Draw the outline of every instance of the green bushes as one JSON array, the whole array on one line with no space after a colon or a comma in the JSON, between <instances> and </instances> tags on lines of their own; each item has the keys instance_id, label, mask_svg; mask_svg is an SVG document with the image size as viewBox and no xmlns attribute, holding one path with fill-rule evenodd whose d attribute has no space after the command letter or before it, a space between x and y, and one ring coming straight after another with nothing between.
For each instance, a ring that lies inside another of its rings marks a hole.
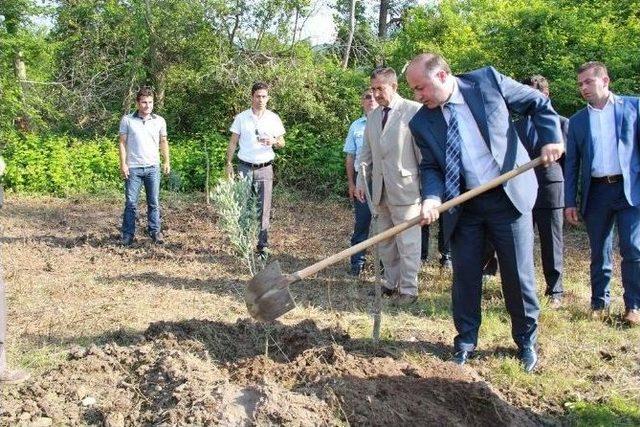
<instances>
[{"instance_id":1,"label":"green bushes","mask_svg":"<svg viewBox=\"0 0 640 427\"><path fill-rule=\"evenodd\" d=\"M4 147L3 153L7 164L6 174L4 179L6 187L21 192L47 193L61 195L77 192L95 192L110 188L117 188L119 184L118 154L114 141L104 138L100 138L87 143L62 135L46 135L40 136L33 134L24 136L13 133L3 137Z\"/></svg>"},{"instance_id":2,"label":"green bushes","mask_svg":"<svg viewBox=\"0 0 640 427\"><path fill-rule=\"evenodd\" d=\"M119 170L118 150L116 138L80 139L65 135L45 135L9 133L2 136L3 154L7 163L6 174L4 178L5 186L17 192L43 193L61 196L73 193L94 193L106 190L119 190L122 185ZM342 141L330 141L301 128L294 127L287 132L285 148L279 151L276 164L278 180L286 185L322 196L332 193L343 194L346 187L343 164ZM179 191L204 191L206 174L206 151L210 162L210 181L212 185L223 176L228 136L215 133L203 135L169 137L172 168L172 178L163 180L163 186Z\"/></svg>"}]
</instances>

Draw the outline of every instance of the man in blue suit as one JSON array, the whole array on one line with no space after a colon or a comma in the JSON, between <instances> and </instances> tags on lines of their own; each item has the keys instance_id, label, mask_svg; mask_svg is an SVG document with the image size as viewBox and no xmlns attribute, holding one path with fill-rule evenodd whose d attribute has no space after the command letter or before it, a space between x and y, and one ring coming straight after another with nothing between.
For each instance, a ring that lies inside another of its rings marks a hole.
<instances>
[{"instance_id":1,"label":"man in blue suit","mask_svg":"<svg viewBox=\"0 0 640 427\"><path fill-rule=\"evenodd\" d=\"M545 295L549 298L549 307L558 308L562 305L563 289L562 279L563 267L563 219L564 197L564 181L562 168L560 163L554 163L548 167L540 166L535 169L538 185L538 193L535 205L532 212L534 224L537 228L540 239L540 245L542 264L546 285ZM542 148L531 116L524 115L513 123L519 136L531 158L539 157ZM539 91L548 98L549 95L549 83L543 75L535 75L523 80L523 83ZM568 130L568 119L563 116L559 116L564 142L566 142Z\"/></svg>"},{"instance_id":2,"label":"man in blue suit","mask_svg":"<svg viewBox=\"0 0 640 427\"><path fill-rule=\"evenodd\" d=\"M559 159L564 150L558 117L547 98L538 91L513 80L488 67L454 77L444 58L435 54L422 54L413 59L407 69L406 78L417 100L424 104L411 121L409 125L423 157L420 167L422 180L422 201L421 214L426 224L439 219L437 208L444 201L455 197L465 190L477 187L530 160L526 150L519 140L510 116L511 112L531 116L542 145L541 156L546 165ZM454 340L455 353L452 360L463 365L475 351L481 319L482 265L485 238L489 240L497 251L506 306L512 320L512 336L519 349L519 356L526 372L532 372L537 363L536 344L539 308L534 277L532 211L538 191L535 174L531 169L494 190L489 191L443 214L444 235L451 237L453 269L452 304L454 321L458 334Z\"/></svg>"},{"instance_id":3,"label":"man in blue suit","mask_svg":"<svg viewBox=\"0 0 640 427\"><path fill-rule=\"evenodd\" d=\"M640 325L640 161L639 122L640 99L636 97L618 96L610 92L608 73L605 64L598 62L588 62L579 67L577 82L582 96L588 103L587 107L579 111L570 118L565 167L565 219L574 226L579 223L577 204L577 189L579 183L581 188L580 212L584 218L590 242L591 256L590 268L592 295L591 299L592 317L600 319L609 316L613 224L617 222L620 252L622 257L621 268L625 308L624 320L630 325Z\"/></svg>"}]
</instances>

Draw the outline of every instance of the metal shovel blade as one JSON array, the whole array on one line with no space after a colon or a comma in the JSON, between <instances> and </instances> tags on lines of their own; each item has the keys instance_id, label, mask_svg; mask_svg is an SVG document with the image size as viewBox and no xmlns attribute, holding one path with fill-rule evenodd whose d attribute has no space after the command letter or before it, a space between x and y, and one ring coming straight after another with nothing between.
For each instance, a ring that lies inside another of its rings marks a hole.
<instances>
[{"instance_id":1,"label":"metal shovel blade","mask_svg":"<svg viewBox=\"0 0 640 427\"><path fill-rule=\"evenodd\" d=\"M289 285L295 282L299 279L292 275L286 275L282 274L278 261L274 261L266 266L263 270L255 275L249 282L246 289L245 298L248 310L251 316L257 320L262 321L271 321L276 319L287 312L295 308L295 303L289 289Z\"/></svg>"}]
</instances>

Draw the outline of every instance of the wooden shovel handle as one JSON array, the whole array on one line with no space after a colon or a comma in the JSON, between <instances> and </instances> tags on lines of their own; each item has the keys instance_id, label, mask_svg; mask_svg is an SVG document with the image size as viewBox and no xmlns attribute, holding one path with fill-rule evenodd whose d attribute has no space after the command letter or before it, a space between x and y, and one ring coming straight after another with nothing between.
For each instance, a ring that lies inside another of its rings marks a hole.
<instances>
[{"instance_id":1,"label":"wooden shovel handle","mask_svg":"<svg viewBox=\"0 0 640 427\"><path fill-rule=\"evenodd\" d=\"M350 247L340 252L292 274L298 280L303 279L341 260L359 252L381 241L389 238L407 229L420 223L421 219L420 214L418 216L384 231L356 245ZM444 203L437 208L440 214L482 193L494 188L519 175L527 171L536 167L542 163L542 159L539 157L486 183L462 194L455 198Z\"/></svg>"}]
</instances>

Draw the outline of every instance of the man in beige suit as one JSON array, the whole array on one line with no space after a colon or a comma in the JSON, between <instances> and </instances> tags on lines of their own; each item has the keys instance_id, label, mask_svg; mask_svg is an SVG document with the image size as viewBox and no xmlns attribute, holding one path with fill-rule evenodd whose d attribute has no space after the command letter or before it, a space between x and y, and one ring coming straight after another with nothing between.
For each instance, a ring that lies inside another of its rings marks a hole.
<instances>
[{"instance_id":1,"label":"man in beige suit","mask_svg":"<svg viewBox=\"0 0 640 427\"><path fill-rule=\"evenodd\" d=\"M408 123L421 106L419 103L403 99L397 92L397 77L393 68L379 68L372 72L370 85L379 107L371 112L366 125L360 163L366 165L367 177L372 181L372 202L378 211L378 226L381 231L420 215L420 183L418 168L421 159L419 151L414 142ZM385 285L382 290L384 295L393 297L395 305L406 305L416 302L418 292L417 277L420 264L421 242L421 233L419 225L406 230L395 237L379 243L380 256L385 269ZM365 180L358 174L356 196L361 201L365 201Z\"/></svg>"}]
</instances>

